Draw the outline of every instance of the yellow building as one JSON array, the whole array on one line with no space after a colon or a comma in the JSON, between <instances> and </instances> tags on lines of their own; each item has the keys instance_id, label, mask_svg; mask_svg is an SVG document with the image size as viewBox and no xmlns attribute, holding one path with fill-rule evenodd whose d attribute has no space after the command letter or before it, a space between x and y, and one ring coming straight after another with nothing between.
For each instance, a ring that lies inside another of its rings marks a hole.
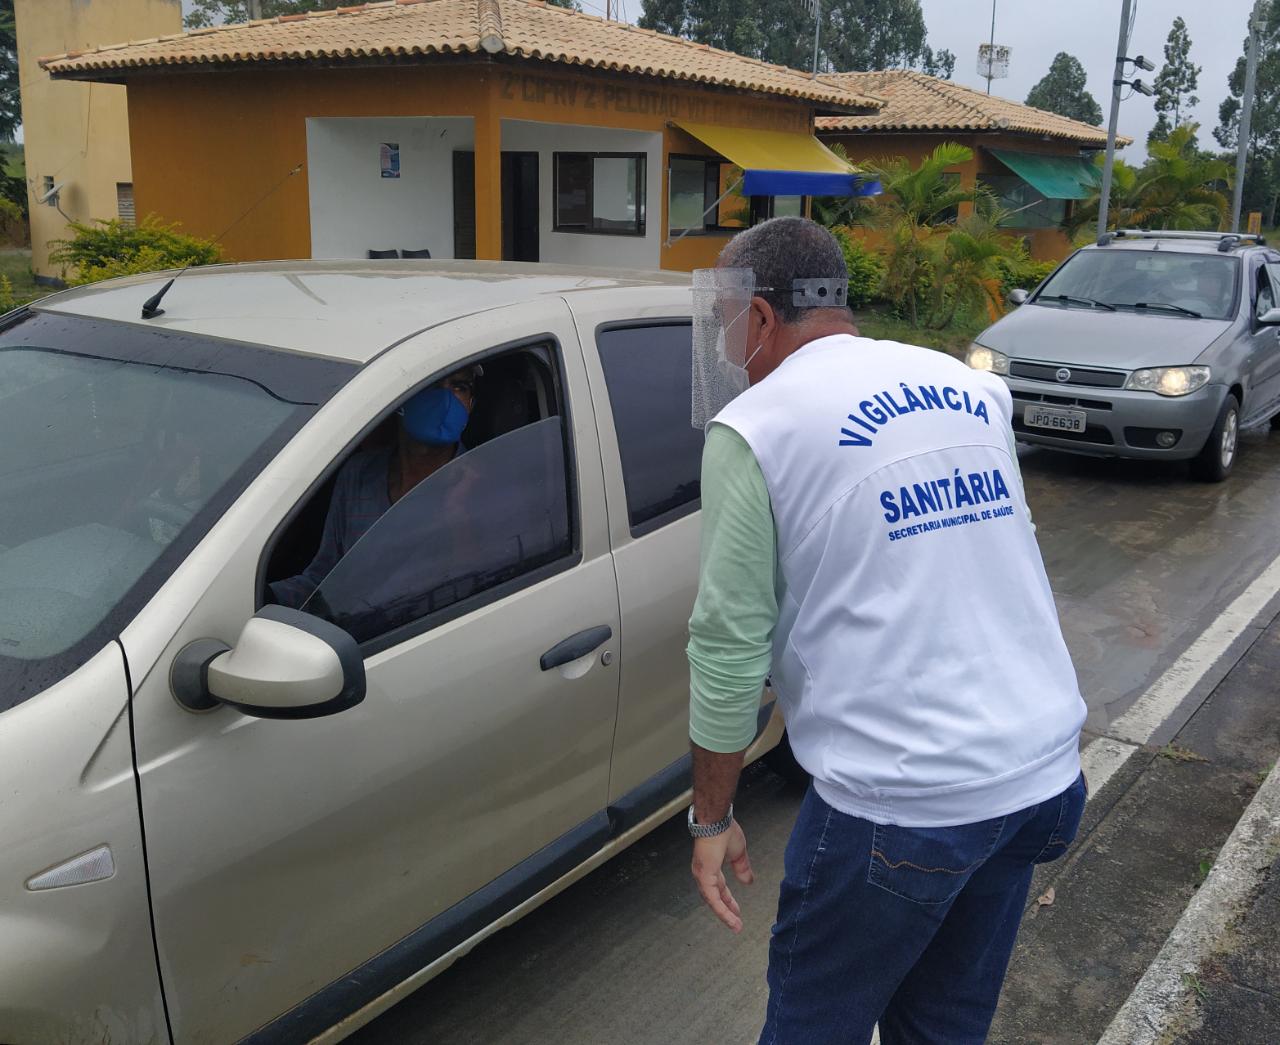
<instances>
[{"instance_id":1,"label":"yellow building","mask_svg":"<svg viewBox=\"0 0 1280 1045\"><path fill-rule=\"evenodd\" d=\"M125 89L111 84L52 81L37 62L41 56L78 51L123 40L154 37L181 29L181 0L16 0L15 7L24 140L29 197L33 269L39 282L55 282L62 273L48 262L49 241L66 237L68 219L133 217L132 182L128 121Z\"/></svg>"},{"instance_id":2,"label":"yellow building","mask_svg":"<svg viewBox=\"0 0 1280 1045\"><path fill-rule=\"evenodd\" d=\"M824 142L842 145L855 164L900 155L915 164L943 142L956 142L972 149L973 160L952 169L962 186L970 188L982 183L993 192L1008 215L1005 226L1024 238L1033 257L1042 260L1062 259L1073 247L1060 225L1078 203L1096 192L1097 180L1093 157L1106 146L1106 130L911 70L836 74L823 79L882 99L884 104L874 113L818 118L817 133ZM1132 140L1121 136L1116 144L1124 146ZM962 204L961 216L973 205Z\"/></svg>"},{"instance_id":3,"label":"yellow building","mask_svg":"<svg viewBox=\"0 0 1280 1045\"><path fill-rule=\"evenodd\" d=\"M55 80L127 86L136 204L200 236L218 238L232 259L365 257L387 252L602 265L614 268L692 268L712 261L733 231L764 215L803 211L806 195L859 191L856 175L813 137L814 116L872 113L881 102L853 89L702 45L528 0L397 0L186 33L146 43L63 56L42 63Z\"/></svg>"}]
</instances>

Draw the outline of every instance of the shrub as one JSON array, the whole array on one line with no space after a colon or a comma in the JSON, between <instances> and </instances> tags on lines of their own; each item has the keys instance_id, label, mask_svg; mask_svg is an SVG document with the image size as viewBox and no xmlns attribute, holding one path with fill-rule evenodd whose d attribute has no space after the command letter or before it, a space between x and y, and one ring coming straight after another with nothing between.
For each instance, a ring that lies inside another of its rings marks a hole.
<instances>
[{"instance_id":1,"label":"shrub","mask_svg":"<svg viewBox=\"0 0 1280 1045\"><path fill-rule=\"evenodd\" d=\"M862 309L879 296L885 273L885 264L879 255L865 246L861 241L842 228L833 228L832 233L840 244L849 274L848 306L855 309Z\"/></svg>"},{"instance_id":2,"label":"shrub","mask_svg":"<svg viewBox=\"0 0 1280 1045\"><path fill-rule=\"evenodd\" d=\"M24 244L27 239L26 216L22 208L7 198L0 196L0 241L9 244Z\"/></svg>"},{"instance_id":3,"label":"shrub","mask_svg":"<svg viewBox=\"0 0 1280 1045\"><path fill-rule=\"evenodd\" d=\"M1000 292L1003 298L1014 289L1020 288L1030 291L1039 285L1057 267L1058 261L1035 261L1028 258L1021 259L1009 257L999 259L997 266Z\"/></svg>"},{"instance_id":4,"label":"shrub","mask_svg":"<svg viewBox=\"0 0 1280 1045\"><path fill-rule=\"evenodd\" d=\"M69 223L74 235L69 239L56 241L49 257L54 263L75 268L75 275L67 281L74 286L123 275L209 264L220 260L221 250L214 242L176 232L177 224L165 225L150 215L135 227L114 219Z\"/></svg>"}]
</instances>

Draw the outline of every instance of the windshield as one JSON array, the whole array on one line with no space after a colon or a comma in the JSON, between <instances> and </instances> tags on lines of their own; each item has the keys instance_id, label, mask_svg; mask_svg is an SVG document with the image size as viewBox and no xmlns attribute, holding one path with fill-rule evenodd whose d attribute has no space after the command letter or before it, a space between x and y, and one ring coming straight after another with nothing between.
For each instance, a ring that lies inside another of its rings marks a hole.
<instances>
[{"instance_id":1,"label":"windshield","mask_svg":"<svg viewBox=\"0 0 1280 1045\"><path fill-rule=\"evenodd\" d=\"M348 367L258 349L86 319L28 313L0 332L0 712L75 669L115 636L289 435L341 384Z\"/></svg>"},{"instance_id":2,"label":"windshield","mask_svg":"<svg viewBox=\"0 0 1280 1045\"><path fill-rule=\"evenodd\" d=\"M1094 303L1188 317L1190 312L1207 319L1230 319L1234 314L1238 262L1235 258L1209 254L1156 250L1082 250L1069 259L1041 288L1034 299L1037 303L1074 307L1099 307Z\"/></svg>"}]
</instances>

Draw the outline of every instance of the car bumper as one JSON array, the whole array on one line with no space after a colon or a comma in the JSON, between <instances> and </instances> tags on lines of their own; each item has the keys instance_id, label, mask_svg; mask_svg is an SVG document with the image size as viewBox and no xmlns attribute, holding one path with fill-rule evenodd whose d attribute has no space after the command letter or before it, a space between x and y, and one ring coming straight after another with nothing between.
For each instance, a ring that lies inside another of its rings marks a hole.
<instances>
[{"instance_id":1,"label":"car bumper","mask_svg":"<svg viewBox=\"0 0 1280 1045\"><path fill-rule=\"evenodd\" d=\"M1212 384L1184 397L1164 397L1153 393L1059 384L1006 376L1013 399L1013 426L1018 440L1086 455L1171 460L1193 458L1205 444L1227 393L1226 386ZM1082 433L1068 433L1030 427L1024 421L1025 409L1032 404L1085 411L1087 429ZM1173 432L1177 437L1172 447L1158 446L1156 436L1162 432Z\"/></svg>"}]
</instances>

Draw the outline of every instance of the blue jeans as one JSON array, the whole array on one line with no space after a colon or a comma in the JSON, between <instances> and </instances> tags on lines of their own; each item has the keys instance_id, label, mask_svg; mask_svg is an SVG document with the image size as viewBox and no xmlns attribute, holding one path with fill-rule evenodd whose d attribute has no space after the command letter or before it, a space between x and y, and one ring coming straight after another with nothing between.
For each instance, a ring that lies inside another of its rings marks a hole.
<instances>
[{"instance_id":1,"label":"blue jeans","mask_svg":"<svg viewBox=\"0 0 1280 1045\"><path fill-rule=\"evenodd\" d=\"M880 825L833 810L810 787L788 845L777 919L770 944L768 979L770 994L760 1045L866 1045L878 1021L882 1045L983 1043L991 1023L1028 894L1034 865L1061 857L1076 835L1087 792L1082 776L1060 796L1004 817L958 827L912 828Z\"/></svg>"}]
</instances>

